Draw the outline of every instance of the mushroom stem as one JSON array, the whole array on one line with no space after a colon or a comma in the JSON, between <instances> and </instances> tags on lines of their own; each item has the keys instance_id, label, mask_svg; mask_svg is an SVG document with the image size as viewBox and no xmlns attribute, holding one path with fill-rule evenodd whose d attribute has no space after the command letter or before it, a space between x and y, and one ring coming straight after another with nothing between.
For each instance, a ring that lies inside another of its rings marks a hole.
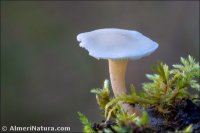
<instances>
[{"instance_id":1,"label":"mushroom stem","mask_svg":"<svg viewBox=\"0 0 200 133\"><path fill-rule=\"evenodd\" d=\"M109 64L109 68L111 83L113 92L115 96L116 97L117 97L121 95L126 93L127 92L125 82L125 77L126 69L128 61L129 60L112 60L110 59L108 60ZM131 114L135 113L135 115L140 116L141 114L139 109L135 108L129 104L128 103L124 103L123 102L122 107L126 113Z\"/></svg>"},{"instance_id":2,"label":"mushroom stem","mask_svg":"<svg viewBox=\"0 0 200 133\"><path fill-rule=\"evenodd\" d=\"M112 60L110 59L108 60L109 64L109 68L111 83L112 87L115 97L116 97L122 94L127 92L125 84L125 77L126 69L128 61L129 60Z\"/></svg>"}]
</instances>

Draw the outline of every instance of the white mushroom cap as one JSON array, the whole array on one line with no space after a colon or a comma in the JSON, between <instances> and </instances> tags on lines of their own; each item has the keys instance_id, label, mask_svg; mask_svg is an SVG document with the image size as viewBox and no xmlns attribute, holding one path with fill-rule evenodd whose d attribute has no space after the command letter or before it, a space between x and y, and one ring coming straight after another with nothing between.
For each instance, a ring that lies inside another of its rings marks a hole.
<instances>
[{"instance_id":1,"label":"white mushroom cap","mask_svg":"<svg viewBox=\"0 0 200 133\"><path fill-rule=\"evenodd\" d=\"M89 32L81 33L77 36L77 40L81 43L79 45L84 48L88 50L90 55L98 59L134 59L132 60L143 58L141 57L147 56L153 52L158 48L158 44L142 34L136 31L112 28L106 28L104 29L100 29Z\"/></svg>"}]
</instances>

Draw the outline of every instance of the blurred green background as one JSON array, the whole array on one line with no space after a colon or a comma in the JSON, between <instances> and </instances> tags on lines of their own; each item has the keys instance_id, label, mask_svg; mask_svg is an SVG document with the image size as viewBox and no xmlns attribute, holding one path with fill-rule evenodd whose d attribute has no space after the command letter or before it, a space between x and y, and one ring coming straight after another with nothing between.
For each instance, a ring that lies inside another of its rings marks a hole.
<instances>
[{"instance_id":1,"label":"blurred green background","mask_svg":"<svg viewBox=\"0 0 200 133\"><path fill-rule=\"evenodd\" d=\"M1 125L8 125L27 126L31 125L46 126L70 126L72 132L81 131L82 126L78 119L77 112L79 111L83 113L93 122L99 122L103 119L100 114L94 95L90 93L90 89L97 87L101 87L104 79L109 78L108 68L106 60L97 60L89 56L87 51L79 47L76 37L78 33L89 31L101 28L120 28L134 30L141 32L160 44L156 52L149 56L140 60L129 62L126 78L127 88L132 82L139 90L141 87L141 83L148 81L145 77L145 73L151 73L150 67L159 60L163 61L170 65L179 62L180 57L186 57L189 53L199 61L199 1L168 1L162 2L156 1L144 2L132 1L87 1L77 2L63 1L32 1L27 2L1 1Z\"/></svg>"}]
</instances>

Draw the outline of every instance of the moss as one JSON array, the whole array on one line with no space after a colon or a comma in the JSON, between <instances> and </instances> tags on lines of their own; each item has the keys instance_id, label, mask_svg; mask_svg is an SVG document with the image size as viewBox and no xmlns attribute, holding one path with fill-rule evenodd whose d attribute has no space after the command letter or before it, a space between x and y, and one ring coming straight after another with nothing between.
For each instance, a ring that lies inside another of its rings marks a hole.
<instances>
[{"instance_id":1,"label":"moss","mask_svg":"<svg viewBox=\"0 0 200 133\"><path fill-rule=\"evenodd\" d=\"M130 86L131 94L123 94L116 98L110 97L110 90L108 80L105 80L104 84L102 89L98 88L91 91L91 92L96 94L96 98L100 108L104 114L106 120L104 123L104 127L100 130L95 130L85 117L79 114L79 116L84 125L84 132L91 132L91 130L98 132L112 133L115 132L133 132L131 131L140 132L145 132L145 129L151 131L151 128L149 126L149 118L148 113L144 111L141 117L135 116L134 114L130 115L123 111L120 105L123 102L136 105L136 104L143 108L146 110L153 106L157 113L163 116L167 116L170 112L174 110L174 107L176 103L184 99L192 99L194 102L199 101L199 95L193 95L188 91L193 88L195 91L200 92L200 86L198 82L200 75L200 70L199 63L195 61L195 59L189 55L187 58L181 58L180 64L171 65L173 66L170 70L168 65L161 62L156 65L152 67L154 74L146 74L147 78L152 81L143 84L142 92L139 93L141 94L137 94L133 85ZM186 131L188 132L192 132L192 125L190 125L181 131L176 130L177 133ZM110 120L116 123L111 125L110 126L106 125ZM153 128L151 132L154 132Z\"/></svg>"}]
</instances>

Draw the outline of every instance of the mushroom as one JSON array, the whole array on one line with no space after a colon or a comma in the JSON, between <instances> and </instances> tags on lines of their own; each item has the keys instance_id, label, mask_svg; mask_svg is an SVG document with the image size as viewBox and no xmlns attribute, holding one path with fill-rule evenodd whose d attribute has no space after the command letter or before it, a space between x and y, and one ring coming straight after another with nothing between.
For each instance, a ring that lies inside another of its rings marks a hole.
<instances>
[{"instance_id":1,"label":"mushroom","mask_svg":"<svg viewBox=\"0 0 200 133\"><path fill-rule=\"evenodd\" d=\"M142 34L136 31L122 29L112 28L103 28L105 29L100 29L89 32L81 33L77 36L77 40L81 43L79 45L89 51L89 55L98 59L107 59L108 61L109 69L111 84L115 97L117 97L127 92L125 84L125 74L128 61L129 60L136 60L149 55L153 52L158 48L158 44ZM126 111L128 107L126 104L124 107Z\"/></svg>"}]
</instances>

